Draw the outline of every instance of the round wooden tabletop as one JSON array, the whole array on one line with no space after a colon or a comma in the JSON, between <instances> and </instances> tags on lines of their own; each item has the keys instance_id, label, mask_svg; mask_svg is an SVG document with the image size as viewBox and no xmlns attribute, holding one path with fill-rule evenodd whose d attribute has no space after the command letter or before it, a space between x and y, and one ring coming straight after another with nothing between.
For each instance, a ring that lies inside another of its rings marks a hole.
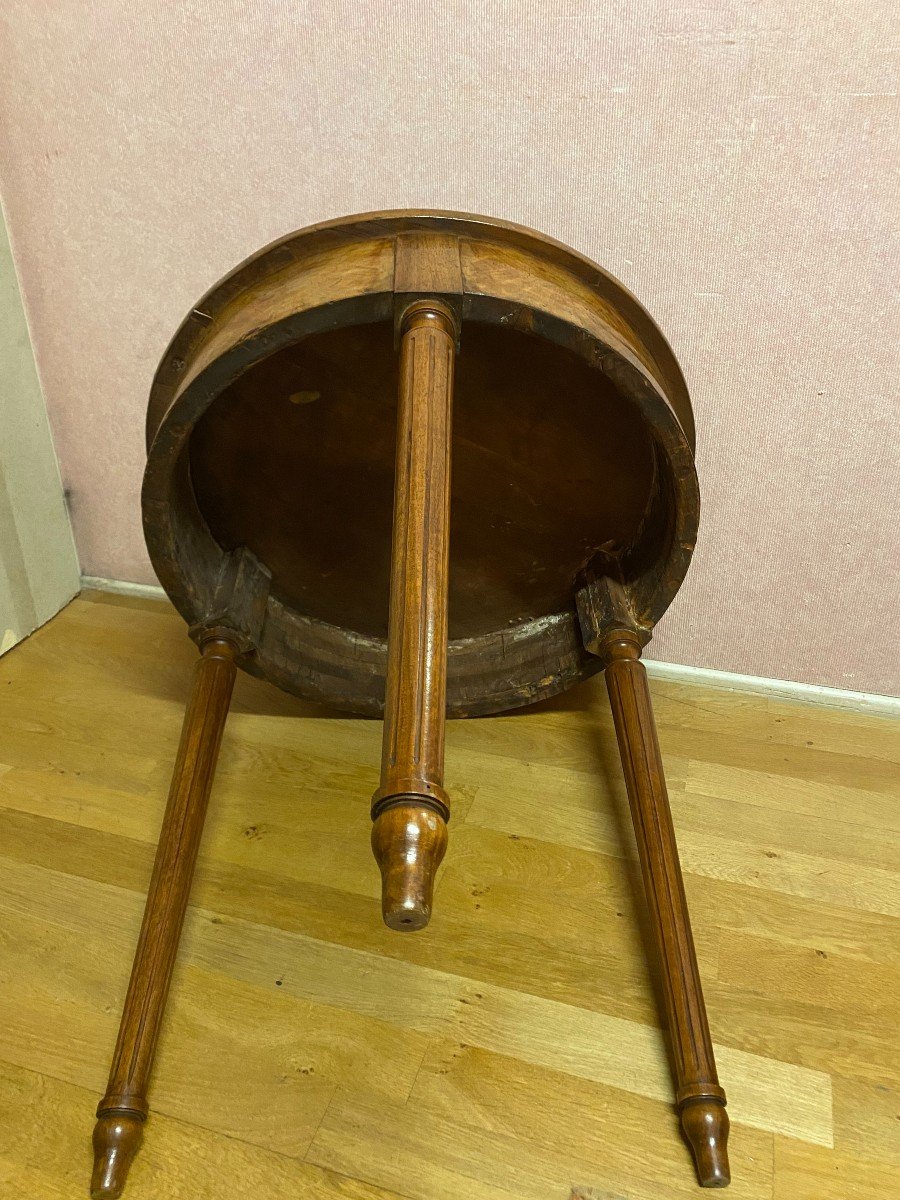
<instances>
[{"instance_id":1,"label":"round wooden tabletop","mask_svg":"<svg viewBox=\"0 0 900 1200\"><path fill-rule=\"evenodd\" d=\"M246 668L293 692L359 713L377 713L384 699L397 399L396 313L416 295L446 297L461 315L453 407L451 544L449 595L448 713L463 716L505 710L557 692L600 668L582 647L573 598L579 582L598 560L615 566L639 622L650 628L670 603L687 569L696 533L698 502L690 402L678 364L654 322L621 284L572 250L523 228L470 215L432 212L390 212L349 218L299 231L261 251L213 288L193 309L165 354L153 384L148 411L148 461L142 502L148 548L162 584L190 625L207 618L230 554L243 547L272 575L258 642Z\"/></svg>"}]
</instances>

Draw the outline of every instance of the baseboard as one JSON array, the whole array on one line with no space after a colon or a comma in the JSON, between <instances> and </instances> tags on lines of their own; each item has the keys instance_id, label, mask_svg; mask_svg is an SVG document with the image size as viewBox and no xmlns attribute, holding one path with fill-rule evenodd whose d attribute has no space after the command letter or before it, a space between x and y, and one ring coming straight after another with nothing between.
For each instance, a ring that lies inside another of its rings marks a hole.
<instances>
[{"instance_id":1,"label":"baseboard","mask_svg":"<svg viewBox=\"0 0 900 1200\"><path fill-rule=\"evenodd\" d=\"M82 575L81 580L82 588L86 590L96 590L144 598L161 599L167 599L164 589L160 585L141 584L85 575Z\"/></svg>"},{"instance_id":2,"label":"baseboard","mask_svg":"<svg viewBox=\"0 0 900 1200\"><path fill-rule=\"evenodd\" d=\"M791 681L752 676L729 672L644 659L649 674L656 678L730 691L765 696L772 699L787 700L860 712L900 716L900 698L871 693L859 692Z\"/></svg>"},{"instance_id":3,"label":"baseboard","mask_svg":"<svg viewBox=\"0 0 900 1200\"><path fill-rule=\"evenodd\" d=\"M706 668L657 661L649 658L644 660L649 674L656 678L714 688L853 711L900 716L900 697L895 697L762 677L757 677ZM159 585L138 584L90 576L82 576L82 587L145 598L166 599L166 594Z\"/></svg>"}]
</instances>

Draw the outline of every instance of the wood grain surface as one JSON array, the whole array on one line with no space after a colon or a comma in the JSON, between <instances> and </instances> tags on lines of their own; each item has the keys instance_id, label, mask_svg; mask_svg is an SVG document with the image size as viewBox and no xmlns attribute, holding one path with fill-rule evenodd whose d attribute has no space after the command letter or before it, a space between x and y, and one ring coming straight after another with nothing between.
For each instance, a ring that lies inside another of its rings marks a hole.
<instances>
[{"instance_id":1,"label":"wood grain surface","mask_svg":"<svg viewBox=\"0 0 900 1200\"><path fill-rule=\"evenodd\" d=\"M440 301L415 301L399 316L400 370L388 640L380 784L373 798L372 848L383 878L382 913L388 927L412 933L425 927L431 916L435 875L446 851L450 800L443 786L447 692L448 604L452 403L457 327L452 310Z\"/></svg>"},{"instance_id":2,"label":"wood grain surface","mask_svg":"<svg viewBox=\"0 0 900 1200\"><path fill-rule=\"evenodd\" d=\"M665 1200L700 1195L678 1127L653 982L646 973L640 879L608 702L599 677L534 710L447 726L446 782L454 797L454 837L438 878L436 913L427 931L404 938L381 925L379 877L369 849L369 797L377 782L381 722L340 718L239 673L153 1078L150 1121L128 1185L128 1200L230 1200L258 1194L281 1200ZM898 850L900 839L900 729L887 719L650 680L717 1062L728 1084L734 1200L879 1200L900 1190L900 966ZM130 970L196 652L168 603L86 594L0 662L0 1196L85 1197L96 1096L102 1092Z\"/></svg>"},{"instance_id":3,"label":"wood grain surface","mask_svg":"<svg viewBox=\"0 0 900 1200\"><path fill-rule=\"evenodd\" d=\"M659 744L653 716L647 671L639 658L643 639L633 628L607 630L598 649L605 663L605 676L631 811L658 974L667 1017L666 1026L682 1130L694 1153L699 1184L704 1187L725 1187L731 1182L727 1148L730 1123L725 1109L726 1095L718 1079Z\"/></svg>"}]
</instances>

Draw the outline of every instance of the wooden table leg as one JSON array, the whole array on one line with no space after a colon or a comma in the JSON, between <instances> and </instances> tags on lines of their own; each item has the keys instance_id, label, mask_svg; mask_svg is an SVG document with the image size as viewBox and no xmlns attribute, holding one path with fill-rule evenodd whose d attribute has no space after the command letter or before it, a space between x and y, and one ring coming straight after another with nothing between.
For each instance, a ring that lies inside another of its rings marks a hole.
<instances>
[{"instance_id":1,"label":"wooden table leg","mask_svg":"<svg viewBox=\"0 0 900 1200\"><path fill-rule=\"evenodd\" d=\"M598 651L606 664L606 679L636 836L650 916L661 967L676 1079L676 1098L684 1134L692 1150L701 1187L723 1187L730 1182L727 1145L729 1127L724 1090L719 1086L685 894L645 669L640 660L641 640L630 630L618 630L602 639Z\"/></svg>"},{"instance_id":2,"label":"wooden table leg","mask_svg":"<svg viewBox=\"0 0 900 1200\"><path fill-rule=\"evenodd\" d=\"M205 641L195 672L140 933L107 1088L98 1109L93 1138L95 1160L90 1192L94 1200L113 1200L121 1195L132 1159L139 1146L148 1109L147 1088L189 894L217 757L231 697L236 669L236 648L222 635Z\"/></svg>"},{"instance_id":3,"label":"wooden table leg","mask_svg":"<svg viewBox=\"0 0 900 1200\"><path fill-rule=\"evenodd\" d=\"M451 418L456 332L453 314L440 301L422 300L407 309L401 321L401 350L390 611L381 783L373 800L373 850L382 875L382 911L387 926L404 931L423 928L430 918L435 874L447 845L448 799L443 787L446 687Z\"/></svg>"}]
</instances>

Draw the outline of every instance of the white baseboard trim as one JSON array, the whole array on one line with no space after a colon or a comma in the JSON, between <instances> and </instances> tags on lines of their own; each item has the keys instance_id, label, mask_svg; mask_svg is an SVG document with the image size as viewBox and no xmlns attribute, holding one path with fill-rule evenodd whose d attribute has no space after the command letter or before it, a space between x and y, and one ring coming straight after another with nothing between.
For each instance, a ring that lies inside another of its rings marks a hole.
<instances>
[{"instance_id":1,"label":"white baseboard trim","mask_svg":"<svg viewBox=\"0 0 900 1200\"><path fill-rule=\"evenodd\" d=\"M752 676L705 668L644 659L649 675L659 679L763 696L853 711L900 716L900 697L894 697L776 679ZM158 585L138 584L90 576L82 576L82 587L145 598L166 599L164 589Z\"/></svg>"},{"instance_id":2,"label":"white baseboard trim","mask_svg":"<svg viewBox=\"0 0 900 1200\"><path fill-rule=\"evenodd\" d=\"M866 713L900 716L900 698L777 679L752 676L711 669L644 659L649 674L659 679L757 695L779 700L788 700Z\"/></svg>"},{"instance_id":3,"label":"white baseboard trim","mask_svg":"<svg viewBox=\"0 0 900 1200\"><path fill-rule=\"evenodd\" d=\"M157 599L166 599L166 593L160 585L141 584L98 577L82 575L81 579L82 589L87 590L97 590L138 597Z\"/></svg>"}]
</instances>

